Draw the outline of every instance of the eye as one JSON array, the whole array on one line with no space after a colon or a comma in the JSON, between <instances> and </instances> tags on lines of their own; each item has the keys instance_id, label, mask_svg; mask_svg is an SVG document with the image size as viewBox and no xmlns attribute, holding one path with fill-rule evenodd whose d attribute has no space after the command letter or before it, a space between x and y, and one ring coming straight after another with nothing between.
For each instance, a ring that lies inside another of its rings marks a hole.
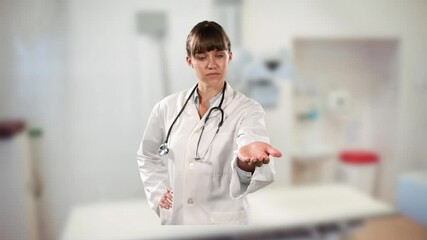
<instances>
[{"instance_id":1,"label":"eye","mask_svg":"<svg viewBox=\"0 0 427 240\"><path fill-rule=\"evenodd\" d=\"M200 61L202 61L206 60L206 56L202 55L196 55L195 58Z\"/></svg>"},{"instance_id":2,"label":"eye","mask_svg":"<svg viewBox=\"0 0 427 240\"><path fill-rule=\"evenodd\" d=\"M226 55L223 53L218 53L214 56L216 56L216 58L222 58Z\"/></svg>"}]
</instances>

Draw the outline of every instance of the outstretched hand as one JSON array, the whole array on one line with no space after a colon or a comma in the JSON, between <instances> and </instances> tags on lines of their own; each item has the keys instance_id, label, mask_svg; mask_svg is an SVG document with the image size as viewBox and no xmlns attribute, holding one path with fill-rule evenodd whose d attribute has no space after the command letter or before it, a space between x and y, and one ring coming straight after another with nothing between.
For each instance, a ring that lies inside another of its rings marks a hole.
<instances>
[{"instance_id":1,"label":"outstretched hand","mask_svg":"<svg viewBox=\"0 0 427 240\"><path fill-rule=\"evenodd\" d=\"M246 171L254 171L255 166L260 167L264 164L268 164L270 161L269 156L277 157L281 157L282 153L278 150L274 148L269 144L264 142L254 142L240 148L237 154L239 168L240 168Z\"/></svg>"}]
</instances>

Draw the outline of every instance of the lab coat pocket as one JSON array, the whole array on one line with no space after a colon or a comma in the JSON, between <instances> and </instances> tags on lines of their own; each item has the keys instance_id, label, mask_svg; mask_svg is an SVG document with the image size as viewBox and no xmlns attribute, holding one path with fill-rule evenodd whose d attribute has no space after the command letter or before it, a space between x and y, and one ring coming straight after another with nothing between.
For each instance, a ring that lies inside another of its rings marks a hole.
<instances>
[{"instance_id":1,"label":"lab coat pocket","mask_svg":"<svg viewBox=\"0 0 427 240\"><path fill-rule=\"evenodd\" d=\"M172 212L172 208L168 209L160 208L160 215L161 225L171 224Z\"/></svg>"},{"instance_id":2,"label":"lab coat pocket","mask_svg":"<svg viewBox=\"0 0 427 240\"><path fill-rule=\"evenodd\" d=\"M211 215L211 220L212 224L221 225L243 225L248 224L248 220L247 211L243 210L244 211L234 212L212 212Z\"/></svg>"}]
</instances>

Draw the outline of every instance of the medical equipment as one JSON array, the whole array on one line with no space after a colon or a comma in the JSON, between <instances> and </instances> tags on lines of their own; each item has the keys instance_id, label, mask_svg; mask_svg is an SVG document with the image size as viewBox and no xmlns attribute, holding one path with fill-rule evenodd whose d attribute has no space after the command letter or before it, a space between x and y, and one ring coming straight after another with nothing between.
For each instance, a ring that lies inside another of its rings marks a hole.
<instances>
[{"instance_id":1,"label":"medical equipment","mask_svg":"<svg viewBox=\"0 0 427 240\"><path fill-rule=\"evenodd\" d=\"M221 119L219 123L218 124L216 132L205 152L203 156L205 156L212 144L219 130L223 123L224 117L224 113L222 109L222 105L224 98L226 87L226 82L224 82L224 85L222 93L221 100L218 106L214 107L211 108L207 114L203 124L202 128L197 144L195 156L195 160L199 160L203 157L199 155L199 147L200 143L205 127L206 124L209 119L211 112L217 110L215 111L220 111L221 115ZM196 90L198 86L198 83L193 89L187 99L177 116L172 123L169 129L165 140L163 144L161 144L158 151L160 156L163 156L168 154L169 152L168 141L170 137L171 131L175 123L180 116L184 110L188 102L191 98Z\"/></svg>"}]
</instances>

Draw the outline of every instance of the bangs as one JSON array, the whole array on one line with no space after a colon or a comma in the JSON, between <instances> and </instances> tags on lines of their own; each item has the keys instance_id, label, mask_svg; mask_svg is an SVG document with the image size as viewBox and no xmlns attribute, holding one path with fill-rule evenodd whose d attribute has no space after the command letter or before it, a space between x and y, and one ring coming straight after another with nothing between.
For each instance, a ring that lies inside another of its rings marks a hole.
<instances>
[{"instance_id":1,"label":"bangs","mask_svg":"<svg viewBox=\"0 0 427 240\"><path fill-rule=\"evenodd\" d=\"M212 29L205 29L205 31L201 31L199 35L194 37L192 40L191 47L190 51L193 56L199 53L203 53L215 50L218 51L229 50L228 46L227 41L221 33Z\"/></svg>"}]
</instances>

